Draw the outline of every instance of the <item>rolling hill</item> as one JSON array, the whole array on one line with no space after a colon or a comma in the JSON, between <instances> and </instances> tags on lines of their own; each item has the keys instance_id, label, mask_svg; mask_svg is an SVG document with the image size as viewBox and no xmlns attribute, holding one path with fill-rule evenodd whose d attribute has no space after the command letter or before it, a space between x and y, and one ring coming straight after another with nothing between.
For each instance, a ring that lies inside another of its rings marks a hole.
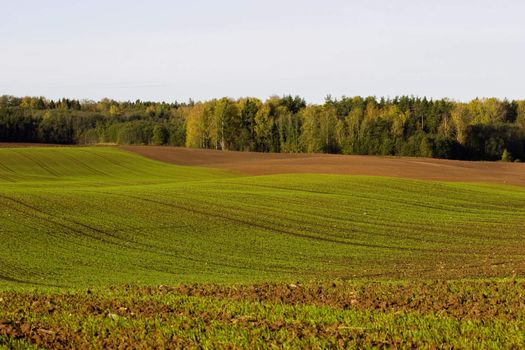
<instances>
[{"instance_id":1,"label":"rolling hill","mask_svg":"<svg viewBox=\"0 0 525 350\"><path fill-rule=\"evenodd\" d=\"M252 176L215 169L164 164L120 149L97 147L43 148L0 148L0 285L19 288L108 286L118 284L169 284L198 282L245 283L271 281L298 281L348 279L390 279L496 277L522 275L525 271L523 236L525 232L525 188L513 186L424 181L398 178L325 174L284 174Z\"/></svg>"}]
</instances>

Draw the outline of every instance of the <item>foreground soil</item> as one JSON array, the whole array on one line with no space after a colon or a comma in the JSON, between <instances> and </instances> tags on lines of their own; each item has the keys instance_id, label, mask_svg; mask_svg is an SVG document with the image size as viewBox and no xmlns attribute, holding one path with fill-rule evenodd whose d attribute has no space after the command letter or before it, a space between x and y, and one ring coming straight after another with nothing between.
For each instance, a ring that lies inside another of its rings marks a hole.
<instances>
[{"instance_id":1,"label":"foreground soil","mask_svg":"<svg viewBox=\"0 0 525 350\"><path fill-rule=\"evenodd\" d=\"M503 281L424 282L347 284L339 281L304 285L297 283L224 286L214 285L193 285L146 287L125 286L103 290L89 290L70 292L0 292L0 347L16 348L39 347L58 349L79 348L228 348L430 348L456 349L461 348L522 348L525 344L525 306L522 301L525 294L524 281L508 280Z\"/></svg>"},{"instance_id":2,"label":"foreground soil","mask_svg":"<svg viewBox=\"0 0 525 350\"><path fill-rule=\"evenodd\" d=\"M525 164L519 163L487 162L477 162L422 158L391 157L317 154L282 154L207 150L171 147L143 146L122 146L122 148L156 160L181 165L210 167L224 169L252 175L264 175L290 173L320 173L377 176L387 176L427 180L471 182L484 182L525 186Z\"/></svg>"}]
</instances>

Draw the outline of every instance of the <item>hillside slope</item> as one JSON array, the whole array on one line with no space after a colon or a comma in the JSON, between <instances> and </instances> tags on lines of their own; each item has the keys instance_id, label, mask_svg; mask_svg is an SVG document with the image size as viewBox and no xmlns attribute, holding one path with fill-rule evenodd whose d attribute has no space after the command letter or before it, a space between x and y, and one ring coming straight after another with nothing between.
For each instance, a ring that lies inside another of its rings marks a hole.
<instances>
[{"instance_id":1,"label":"hillside slope","mask_svg":"<svg viewBox=\"0 0 525 350\"><path fill-rule=\"evenodd\" d=\"M322 154L237 152L160 146L120 146L124 149L147 157L156 160L179 165L211 167L251 175L264 175L294 173L311 173L378 176L385 176L424 180L463 182L509 184L525 186L525 163L489 162L481 162L423 158Z\"/></svg>"},{"instance_id":2,"label":"hillside slope","mask_svg":"<svg viewBox=\"0 0 525 350\"><path fill-rule=\"evenodd\" d=\"M181 282L241 282L325 279L470 277L523 275L525 271L525 190L521 187L430 182L391 178L316 174L256 176L237 176L223 171L163 164L118 149L106 148L41 148L37 149L0 149L0 286L85 286L129 283L148 284L171 284Z\"/></svg>"}]
</instances>

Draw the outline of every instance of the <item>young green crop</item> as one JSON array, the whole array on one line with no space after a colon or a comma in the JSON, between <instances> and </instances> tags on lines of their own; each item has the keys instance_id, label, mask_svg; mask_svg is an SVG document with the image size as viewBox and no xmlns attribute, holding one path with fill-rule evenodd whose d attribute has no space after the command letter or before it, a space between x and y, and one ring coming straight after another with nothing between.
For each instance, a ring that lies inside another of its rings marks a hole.
<instances>
[{"instance_id":1,"label":"young green crop","mask_svg":"<svg viewBox=\"0 0 525 350\"><path fill-rule=\"evenodd\" d=\"M488 276L500 277L524 274L525 190L520 187L430 182L389 178L331 175L283 175L248 177L210 169L175 166L156 162L115 148L81 148L0 149L0 286L23 288L31 286L85 287L130 283L144 285L189 282L212 282L303 281L325 279L454 278Z\"/></svg>"},{"instance_id":2,"label":"young green crop","mask_svg":"<svg viewBox=\"0 0 525 350\"><path fill-rule=\"evenodd\" d=\"M445 348L464 349L487 348L512 349L525 347L524 319L525 311L522 301L525 291L525 283L514 281L492 281L384 283L265 284L248 286L236 285L229 287L213 285L139 288L126 286L104 289L51 292L0 292L0 344L12 346L16 338L20 345L33 343L48 348L243 348L291 348L295 349L312 348Z\"/></svg>"}]
</instances>

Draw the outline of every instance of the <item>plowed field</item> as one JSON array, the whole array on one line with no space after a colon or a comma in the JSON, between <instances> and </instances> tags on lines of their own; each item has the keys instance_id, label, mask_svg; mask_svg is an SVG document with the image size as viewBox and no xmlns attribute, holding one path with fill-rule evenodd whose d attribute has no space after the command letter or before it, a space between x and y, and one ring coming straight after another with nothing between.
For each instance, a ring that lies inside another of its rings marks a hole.
<instances>
[{"instance_id":1,"label":"plowed field","mask_svg":"<svg viewBox=\"0 0 525 350\"><path fill-rule=\"evenodd\" d=\"M465 182L485 182L525 186L525 163L477 162L422 158L335 155L321 154L278 154L206 150L171 147L139 146L123 146L122 148L156 160L180 165L199 166L219 168L251 175L261 175L295 173L316 173L398 177L414 179Z\"/></svg>"}]
</instances>

